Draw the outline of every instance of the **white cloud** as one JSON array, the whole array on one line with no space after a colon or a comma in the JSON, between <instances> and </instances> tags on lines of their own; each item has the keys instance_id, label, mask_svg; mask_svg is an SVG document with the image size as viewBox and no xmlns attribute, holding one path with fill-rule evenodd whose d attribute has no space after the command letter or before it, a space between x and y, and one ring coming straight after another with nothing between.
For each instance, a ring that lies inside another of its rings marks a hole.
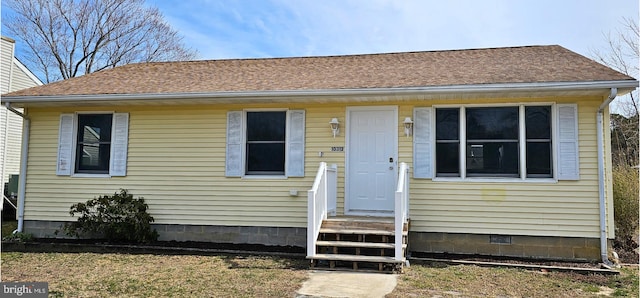
<instances>
[{"instance_id":1,"label":"white cloud","mask_svg":"<svg viewBox=\"0 0 640 298\"><path fill-rule=\"evenodd\" d=\"M199 50L203 58L257 57L331 55L362 53L455 49L542 44L559 44L586 55L589 47L596 47L604 42L602 32L613 31L623 11L629 11L628 15L637 16L638 4L627 0L584 0L560 1L550 0L528 1L491 0L483 1L403 1L381 0L363 1L351 0L299 1L290 0L234 1L221 1L192 0L188 1L149 1L158 4L172 25L184 34L186 42Z\"/></svg>"}]
</instances>

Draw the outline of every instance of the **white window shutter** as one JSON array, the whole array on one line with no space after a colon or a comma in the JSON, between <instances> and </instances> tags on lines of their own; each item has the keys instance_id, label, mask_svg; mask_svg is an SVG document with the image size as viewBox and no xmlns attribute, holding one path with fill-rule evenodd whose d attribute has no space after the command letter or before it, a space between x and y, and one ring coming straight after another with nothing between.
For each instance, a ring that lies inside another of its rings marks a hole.
<instances>
[{"instance_id":1,"label":"white window shutter","mask_svg":"<svg viewBox=\"0 0 640 298\"><path fill-rule=\"evenodd\" d=\"M432 157L432 133L433 129L431 123L432 114L433 108L414 108L414 128L413 139L414 143L413 158L413 174L414 178L424 178L429 179L433 178Z\"/></svg>"},{"instance_id":2,"label":"white window shutter","mask_svg":"<svg viewBox=\"0 0 640 298\"><path fill-rule=\"evenodd\" d=\"M114 113L113 116L111 144L109 175L112 176L126 176L127 166L128 138L129 113Z\"/></svg>"},{"instance_id":3,"label":"white window shutter","mask_svg":"<svg viewBox=\"0 0 640 298\"><path fill-rule=\"evenodd\" d=\"M304 173L305 133L305 110L290 110L288 116L289 114L289 136L287 162L287 176L292 177L304 177Z\"/></svg>"},{"instance_id":4,"label":"white window shutter","mask_svg":"<svg viewBox=\"0 0 640 298\"><path fill-rule=\"evenodd\" d=\"M73 138L74 134L73 127L74 129L74 114L60 114L59 133L58 153L57 164L57 168L56 175L64 176L68 176L72 174L72 170L74 166L74 162L72 161L73 151L74 150L73 146L74 142Z\"/></svg>"},{"instance_id":5,"label":"white window shutter","mask_svg":"<svg viewBox=\"0 0 640 298\"><path fill-rule=\"evenodd\" d=\"M230 111L227 115L227 135L226 140L227 144L226 151L226 158L225 175L228 177L241 177L243 173L242 168L242 142L243 138L242 136L243 132L242 125L242 111Z\"/></svg>"},{"instance_id":6,"label":"white window shutter","mask_svg":"<svg viewBox=\"0 0 640 298\"><path fill-rule=\"evenodd\" d=\"M558 143L558 152L557 157L558 161L557 178L560 180L579 180L579 159L578 136L578 109L576 104L557 104L558 111L557 115Z\"/></svg>"}]
</instances>

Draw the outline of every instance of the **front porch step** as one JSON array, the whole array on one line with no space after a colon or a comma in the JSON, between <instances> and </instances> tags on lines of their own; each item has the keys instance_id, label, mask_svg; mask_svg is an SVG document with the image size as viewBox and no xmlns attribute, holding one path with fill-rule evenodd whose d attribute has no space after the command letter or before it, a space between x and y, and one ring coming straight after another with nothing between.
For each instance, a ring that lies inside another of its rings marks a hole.
<instances>
[{"instance_id":1,"label":"front porch step","mask_svg":"<svg viewBox=\"0 0 640 298\"><path fill-rule=\"evenodd\" d=\"M318 239L315 244L317 254L308 257L311 261L311 266L318 269L337 270L345 269L362 271L374 270L378 272L396 272L401 271L406 257L408 239L409 221L406 222L400 235L396 235L394 218L388 217L365 217L341 216L325 219L320 227ZM402 260L396 260L394 256L396 246L395 241L399 236L402 240Z\"/></svg>"},{"instance_id":2,"label":"front porch step","mask_svg":"<svg viewBox=\"0 0 640 298\"><path fill-rule=\"evenodd\" d=\"M335 217L329 218L323 221L321 228L335 230L370 230L394 232L395 231L394 218L382 217L354 217L347 216L343 217ZM403 229L408 230L408 224L405 224Z\"/></svg>"},{"instance_id":3,"label":"front porch step","mask_svg":"<svg viewBox=\"0 0 640 298\"><path fill-rule=\"evenodd\" d=\"M357 262L380 263L401 264L405 261L401 260L396 260L392 257L380 256L353 255L336 254L317 254L311 259L316 260L334 261Z\"/></svg>"},{"instance_id":4,"label":"front porch step","mask_svg":"<svg viewBox=\"0 0 640 298\"><path fill-rule=\"evenodd\" d=\"M390 236L394 236L395 233L392 231L373 229L339 229L325 228L321 228L319 232L322 234L342 234L365 235L371 235ZM409 235L407 231L403 231L403 236Z\"/></svg>"},{"instance_id":5,"label":"front porch step","mask_svg":"<svg viewBox=\"0 0 640 298\"><path fill-rule=\"evenodd\" d=\"M360 248L369 248L376 249L374 248L387 249L394 249L395 245L392 243L388 243L366 242L344 241L317 241L317 246L328 247L337 247ZM403 249L406 249L407 245L403 243Z\"/></svg>"}]
</instances>

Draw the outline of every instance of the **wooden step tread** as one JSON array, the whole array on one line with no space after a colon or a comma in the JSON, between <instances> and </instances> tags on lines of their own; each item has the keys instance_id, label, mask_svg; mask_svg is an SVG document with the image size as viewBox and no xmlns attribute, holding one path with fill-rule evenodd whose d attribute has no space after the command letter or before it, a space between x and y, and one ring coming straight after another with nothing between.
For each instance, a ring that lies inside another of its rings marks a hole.
<instances>
[{"instance_id":1,"label":"wooden step tread","mask_svg":"<svg viewBox=\"0 0 640 298\"><path fill-rule=\"evenodd\" d=\"M327 234L356 234L371 235L375 235L392 236L396 233L393 231L382 230L372 229L339 229L321 228L319 232ZM408 235L408 231L403 231L404 236Z\"/></svg>"},{"instance_id":2,"label":"wooden step tread","mask_svg":"<svg viewBox=\"0 0 640 298\"><path fill-rule=\"evenodd\" d=\"M396 246L392 243L385 243L365 242L343 241L317 241L317 246L338 247L364 248L377 248L392 249ZM403 248L406 248L406 244L403 244Z\"/></svg>"},{"instance_id":3,"label":"wooden step tread","mask_svg":"<svg viewBox=\"0 0 640 298\"><path fill-rule=\"evenodd\" d=\"M351 255L335 254L317 254L313 257L308 257L309 259L318 260L338 261L357 262L362 262L383 263L401 263L405 262L396 260L393 257L379 256Z\"/></svg>"},{"instance_id":4,"label":"wooden step tread","mask_svg":"<svg viewBox=\"0 0 640 298\"><path fill-rule=\"evenodd\" d=\"M338 217L329 217L325 219L325 221L336 222L373 222L390 223L394 223L394 217L361 217L342 216Z\"/></svg>"}]
</instances>

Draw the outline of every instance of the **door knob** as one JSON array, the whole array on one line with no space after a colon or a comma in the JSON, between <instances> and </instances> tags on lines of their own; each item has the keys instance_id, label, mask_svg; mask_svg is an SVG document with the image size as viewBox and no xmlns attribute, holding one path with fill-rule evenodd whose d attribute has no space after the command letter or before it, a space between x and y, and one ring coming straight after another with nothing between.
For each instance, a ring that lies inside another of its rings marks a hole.
<instances>
[{"instance_id":1,"label":"door knob","mask_svg":"<svg viewBox=\"0 0 640 298\"><path fill-rule=\"evenodd\" d=\"M391 156L389 159L390 164L391 163L393 162L393 158Z\"/></svg>"}]
</instances>

